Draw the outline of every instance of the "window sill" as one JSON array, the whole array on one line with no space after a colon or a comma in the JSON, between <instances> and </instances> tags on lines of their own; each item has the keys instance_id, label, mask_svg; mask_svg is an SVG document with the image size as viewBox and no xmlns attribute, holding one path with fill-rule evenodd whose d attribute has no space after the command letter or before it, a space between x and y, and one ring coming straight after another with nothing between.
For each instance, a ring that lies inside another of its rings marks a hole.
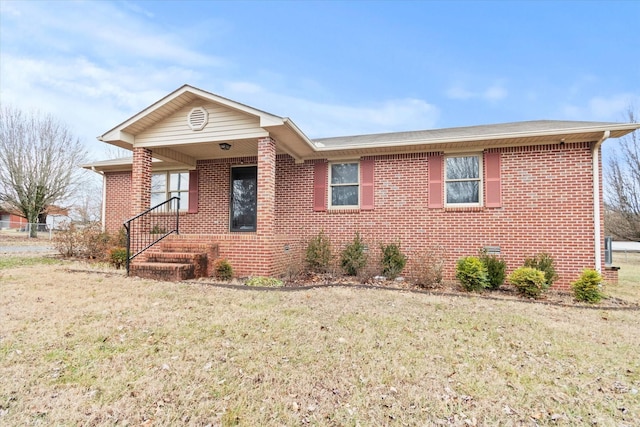
<instances>
[{"instance_id":1,"label":"window sill","mask_svg":"<svg viewBox=\"0 0 640 427\"><path fill-rule=\"evenodd\" d=\"M481 212L487 210L485 206L445 206L443 211L450 212Z\"/></svg>"},{"instance_id":2,"label":"window sill","mask_svg":"<svg viewBox=\"0 0 640 427\"><path fill-rule=\"evenodd\" d=\"M342 208L330 207L325 211L329 214L349 214L360 213L361 209L358 207L352 207Z\"/></svg>"}]
</instances>

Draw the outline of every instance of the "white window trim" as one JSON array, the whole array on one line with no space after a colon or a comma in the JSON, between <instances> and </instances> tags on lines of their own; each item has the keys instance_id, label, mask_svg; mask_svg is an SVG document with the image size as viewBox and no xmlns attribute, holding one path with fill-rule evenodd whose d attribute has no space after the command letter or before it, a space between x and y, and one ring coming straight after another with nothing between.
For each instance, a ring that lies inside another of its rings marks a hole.
<instances>
[{"instance_id":1,"label":"white window trim","mask_svg":"<svg viewBox=\"0 0 640 427\"><path fill-rule=\"evenodd\" d=\"M328 183L327 181L328 189L327 193L328 195L328 208L333 210L348 209L360 209L361 197L360 168L360 160L345 160L343 161L339 161L329 162ZM358 190L358 205L332 205L332 191L333 187L352 186L357 184ZM332 165L336 165L339 164L357 164L357 183L332 184Z\"/></svg>"},{"instance_id":2,"label":"white window trim","mask_svg":"<svg viewBox=\"0 0 640 427\"><path fill-rule=\"evenodd\" d=\"M445 155L444 162L444 203L445 207L479 207L483 206L483 154L475 152L477 153L458 153L447 155ZM466 157L471 157L473 156L478 158L478 173L479 175L477 179L452 179L454 180L447 179L447 158ZM447 184L451 182L467 182L470 181L477 181L479 185L478 203L448 203L447 192L448 188Z\"/></svg>"},{"instance_id":3,"label":"white window trim","mask_svg":"<svg viewBox=\"0 0 640 427\"><path fill-rule=\"evenodd\" d=\"M175 191L170 191L170 174L180 174L184 173L189 174L190 170L176 169L169 169L167 170L153 171L151 176L155 175L164 174L166 179L165 188L165 200L169 200L171 193L185 193L189 194L189 184L185 190ZM189 207L188 206L188 202L186 206L184 205L182 197L180 201L181 206L178 212L187 212ZM150 191L151 194L158 193L160 192L156 192Z\"/></svg>"}]
</instances>

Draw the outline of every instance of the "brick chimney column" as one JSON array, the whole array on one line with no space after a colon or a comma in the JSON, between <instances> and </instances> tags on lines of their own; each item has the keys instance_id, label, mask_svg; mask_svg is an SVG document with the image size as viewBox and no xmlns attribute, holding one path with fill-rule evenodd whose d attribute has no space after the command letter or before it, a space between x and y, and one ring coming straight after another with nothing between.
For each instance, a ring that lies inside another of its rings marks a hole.
<instances>
[{"instance_id":1,"label":"brick chimney column","mask_svg":"<svg viewBox=\"0 0 640 427\"><path fill-rule=\"evenodd\" d=\"M258 139L257 191L257 235L268 237L275 235L275 194L276 188L275 184L276 170L276 153L275 140L270 137Z\"/></svg>"},{"instance_id":2,"label":"brick chimney column","mask_svg":"<svg viewBox=\"0 0 640 427\"><path fill-rule=\"evenodd\" d=\"M150 207L151 197L151 175L152 161L151 150L144 148L137 147L133 149L133 162L132 171L131 198L132 216L136 215L146 210Z\"/></svg>"}]
</instances>

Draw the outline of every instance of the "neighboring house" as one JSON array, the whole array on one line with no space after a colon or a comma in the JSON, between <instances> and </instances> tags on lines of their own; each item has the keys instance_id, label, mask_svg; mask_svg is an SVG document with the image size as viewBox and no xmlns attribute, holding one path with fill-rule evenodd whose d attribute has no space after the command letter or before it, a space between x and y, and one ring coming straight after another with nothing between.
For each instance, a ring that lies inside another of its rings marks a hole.
<instances>
[{"instance_id":1,"label":"neighboring house","mask_svg":"<svg viewBox=\"0 0 640 427\"><path fill-rule=\"evenodd\" d=\"M522 265L525 258L545 251L555 259L560 278L556 286L567 288L585 267L599 269L615 281L615 270L605 268L604 259L600 145L608 138L618 138L640 128L640 124L563 121L537 121L317 139L311 141L292 121L186 85L100 136L103 142L134 151L132 159L99 162L85 166L103 174L106 198L104 224L107 231L116 232L125 220L174 195L180 195L179 234L168 239L217 245L218 255L229 260L238 276L278 275L298 266L307 241L322 230L331 238L336 255L359 232L369 248L370 257L375 260L381 244L397 242L408 256L407 274L419 267L421 255L437 246L445 249L445 278L453 279L456 260L490 246L501 253L510 271Z\"/></svg>"},{"instance_id":2,"label":"neighboring house","mask_svg":"<svg viewBox=\"0 0 640 427\"><path fill-rule=\"evenodd\" d=\"M0 230L5 229L19 229L24 226L27 222L25 218L12 212L8 209L0 208Z\"/></svg>"},{"instance_id":3,"label":"neighboring house","mask_svg":"<svg viewBox=\"0 0 640 427\"><path fill-rule=\"evenodd\" d=\"M0 229L24 229L28 223L27 219L21 214L10 209L0 208ZM59 224L70 220L68 212L68 209L53 205L51 205L46 209L47 217L46 224L48 228L55 229Z\"/></svg>"}]
</instances>

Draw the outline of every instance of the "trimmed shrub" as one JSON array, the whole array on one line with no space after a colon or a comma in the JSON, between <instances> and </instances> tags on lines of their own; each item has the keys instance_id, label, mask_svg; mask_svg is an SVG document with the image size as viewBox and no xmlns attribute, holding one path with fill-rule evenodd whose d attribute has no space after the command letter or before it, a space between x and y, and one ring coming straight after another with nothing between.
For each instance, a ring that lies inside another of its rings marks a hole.
<instances>
[{"instance_id":1,"label":"trimmed shrub","mask_svg":"<svg viewBox=\"0 0 640 427\"><path fill-rule=\"evenodd\" d=\"M386 245L381 245L381 249L382 255L381 259L382 275L391 280L395 279L403 270L406 264L406 256L401 251L398 244L392 244Z\"/></svg>"},{"instance_id":2,"label":"trimmed shrub","mask_svg":"<svg viewBox=\"0 0 640 427\"><path fill-rule=\"evenodd\" d=\"M531 267L521 267L510 274L508 278L509 282L515 286L520 294L526 297L537 298L548 288L545 278L544 272Z\"/></svg>"},{"instance_id":3,"label":"trimmed shrub","mask_svg":"<svg viewBox=\"0 0 640 427\"><path fill-rule=\"evenodd\" d=\"M480 251L479 259L482 261L486 268L489 283L488 288L492 290L496 290L504 283L506 276L506 261L495 255L489 255L485 249Z\"/></svg>"},{"instance_id":4,"label":"trimmed shrub","mask_svg":"<svg viewBox=\"0 0 640 427\"><path fill-rule=\"evenodd\" d=\"M117 269L123 268L126 264L127 257L126 248L120 247L115 247L110 249L108 253L108 257L109 263Z\"/></svg>"},{"instance_id":5,"label":"trimmed shrub","mask_svg":"<svg viewBox=\"0 0 640 427\"><path fill-rule=\"evenodd\" d=\"M311 238L307 246L305 260L309 269L316 272L326 272L328 269L332 258L331 245L329 238L326 235L322 229L317 235Z\"/></svg>"},{"instance_id":6,"label":"trimmed shrub","mask_svg":"<svg viewBox=\"0 0 640 427\"><path fill-rule=\"evenodd\" d=\"M585 269L582 273L579 279L571 284L576 300L589 303L595 303L600 302L603 297L603 294L601 289L602 277L596 270L590 269Z\"/></svg>"},{"instance_id":7,"label":"trimmed shrub","mask_svg":"<svg viewBox=\"0 0 640 427\"><path fill-rule=\"evenodd\" d=\"M276 278L270 277L255 276L257 277L252 277L245 282L245 286L262 287L283 287L283 281Z\"/></svg>"},{"instance_id":8,"label":"trimmed shrub","mask_svg":"<svg viewBox=\"0 0 640 427\"><path fill-rule=\"evenodd\" d=\"M549 254L545 253L540 253L534 257L525 259L524 267L528 267L536 269L543 272L545 277L546 287L549 288L558 278L555 268L554 260Z\"/></svg>"},{"instance_id":9,"label":"trimmed shrub","mask_svg":"<svg viewBox=\"0 0 640 427\"><path fill-rule=\"evenodd\" d=\"M357 276L359 273L365 266L367 262L367 255L365 251L366 246L361 239L359 232L356 232L354 240L343 250L341 257L341 266L347 275L352 276Z\"/></svg>"},{"instance_id":10,"label":"trimmed shrub","mask_svg":"<svg viewBox=\"0 0 640 427\"><path fill-rule=\"evenodd\" d=\"M422 288L432 288L441 284L443 279L444 257L444 251L442 247L431 247L419 253L415 256L415 261L412 278L413 283Z\"/></svg>"},{"instance_id":11,"label":"trimmed shrub","mask_svg":"<svg viewBox=\"0 0 640 427\"><path fill-rule=\"evenodd\" d=\"M475 256L468 256L458 260L456 268L456 277L460 282L463 288L467 291L481 291L489 286L489 282L486 265L477 257Z\"/></svg>"},{"instance_id":12,"label":"trimmed shrub","mask_svg":"<svg viewBox=\"0 0 640 427\"><path fill-rule=\"evenodd\" d=\"M219 259L215 262L214 269L214 273L216 278L222 280L230 280L233 276L233 270L231 265L227 259Z\"/></svg>"}]
</instances>

